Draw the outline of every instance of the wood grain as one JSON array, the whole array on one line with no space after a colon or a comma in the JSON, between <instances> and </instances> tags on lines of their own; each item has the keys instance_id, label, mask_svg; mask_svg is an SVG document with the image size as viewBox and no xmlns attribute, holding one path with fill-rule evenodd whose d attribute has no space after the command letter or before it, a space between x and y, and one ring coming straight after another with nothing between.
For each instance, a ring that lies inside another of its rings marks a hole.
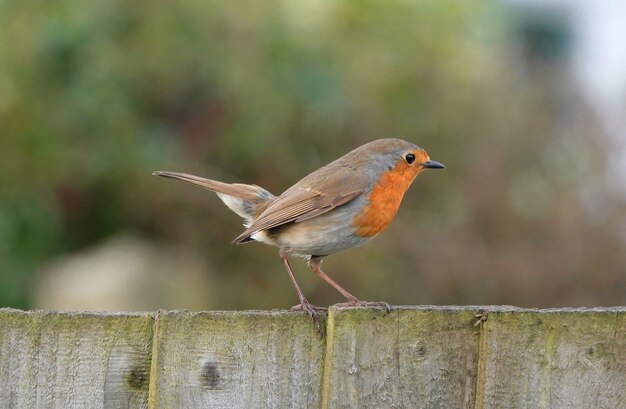
<instances>
[{"instance_id":1,"label":"wood grain","mask_svg":"<svg viewBox=\"0 0 626 409\"><path fill-rule=\"evenodd\" d=\"M323 408L472 408L474 403L476 372L478 357L478 341L479 329L473 325L475 321L474 312L455 308L405 308L397 308L388 314L379 310L348 308L331 308L329 315L327 355L325 369Z\"/></svg>"},{"instance_id":2,"label":"wood grain","mask_svg":"<svg viewBox=\"0 0 626 409\"><path fill-rule=\"evenodd\" d=\"M152 331L152 318L150 314L123 314L60 313L39 311L28 312L6 309L1 309L0 317L0 408L147 408Z\"/></svg>"},{"instance_id":3,"label":"wood grain","mask_svg":"<svg viewBox=\"0 0 626 409\"><path fill-rule=\"evenodd\" d=\"M622 308L609 309L511 310L496 310L488 313L488 318L483 325L481 344L481 364L477 408L493 409L500 408L578 408L609 409L626 408L626 310Z\"/></svg>"},{"instance_id":4,"label":"wood grain","mask_svg":"<svg viewBox=\"0 0 626 409\"><path fill-rule=\"evenodd\" d=\"M324 349L324 343L316 335L309 317L305 314L283 311L259 312L164 313L157 316L155 342L155 357L153 362L150 400L153 408L319 408Z\"/></svg>"}]
</instances>

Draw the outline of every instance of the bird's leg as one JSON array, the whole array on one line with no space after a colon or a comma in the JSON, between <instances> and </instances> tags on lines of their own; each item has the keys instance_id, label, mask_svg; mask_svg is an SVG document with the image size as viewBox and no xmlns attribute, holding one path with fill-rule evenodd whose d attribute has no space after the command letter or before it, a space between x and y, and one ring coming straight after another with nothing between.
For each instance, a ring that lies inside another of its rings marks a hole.
<instances>
[{"instance_id":1,"label":"bird's leg","mask_svg":"<svg viewBox=\"0 0 626 409\"><path fill-rule=\"evenodd\" d=\"M321 270L321 265L322 257L315 257L311 256L309 260L308 264L310 268L317 276L321 278L328 283L340 293L347 299L349 304L357 304L361 303L356 297L351 294Z\"/></svg>"},{"instance_id":2,"label":"bird's leg","mask_svg":"<svg viewBox=\"0 0 626 409\"><path fill-rule=\"evenodd\" d=\"M324 280L332 286L346 298L347 302L343 304L350 306L377 307L383 307L388 313L392 310L388 303L384 302L377 302L361 301L351 294L321 270L321 266L322 258L311 256L308 264L311 269L316 275Z\"/></svg>"},{"instance_id":3,"label":"bird's leg","mask_svg":"<svg viewBox=\"0 0 626 409\"><path fill-rule=\"evenodd\" d=\"M310 304L303 294L296 280L291 268L287 255L281 252L280 256L288 272L293 284L295 288L300 302L300 306L302 310L306 311L310 317L314 320L316 330L319 334L323 336L323 330L320 317L316 310L320 308L314 306Z\"/></svg>"}]
</instances>

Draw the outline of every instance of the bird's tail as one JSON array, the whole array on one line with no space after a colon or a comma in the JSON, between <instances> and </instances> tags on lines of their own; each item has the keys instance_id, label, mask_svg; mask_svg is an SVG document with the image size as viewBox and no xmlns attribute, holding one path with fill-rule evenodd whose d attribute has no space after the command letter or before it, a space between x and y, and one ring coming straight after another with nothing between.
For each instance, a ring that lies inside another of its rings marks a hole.
<instances>
[{"instance_id":1,"label":"bird's tail","mask_svg":"<svg viewBox=\"0 0 626 409\"><path fill-rule=\"evenodd\" d=\"M162 171L153 171L153 175L176 179L194 184L215 192L226 205L230 209L246 220L248 226L276 197L266 190L256 185L236 184L229 184L183 173Z\"/></svg>"}]
</instances>

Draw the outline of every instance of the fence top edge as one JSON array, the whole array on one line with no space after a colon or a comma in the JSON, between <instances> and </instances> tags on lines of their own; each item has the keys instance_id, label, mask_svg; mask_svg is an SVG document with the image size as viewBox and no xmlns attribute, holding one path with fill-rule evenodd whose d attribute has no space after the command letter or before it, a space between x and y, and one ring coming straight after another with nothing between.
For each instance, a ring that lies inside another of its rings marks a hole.
<instances>
[{"instance_id":1,"label":"fence top edge","mask_svg":"<svg viewBox=\"0 0 626 409\"><path fill-rule=\"evenodd\" d=\"M523 313L546 314L575 313L626 313L626 306L594 307L575 307L541 308L529 308L506 305L469 305L465 306L449 305L442 306L432 305L402 305L391 307L395 310L406 311L420 311L451 312L496 313ZM355 307L341 306L335 309L342 310Z\"/></svg>"},{"instance_id":2,"label":"fence top edge","mask_svg":"<svg viewBox=\"0 0 626 409\"><path fill-rule=\"evenodd\" d=\"M24 310L7 307L0 307L0 314L32 316L56 316L79 317L140 317L156 317L156 312L146 311L71 311L49 310L36 309L30 310Z\"/></svg>"},{"instance_id":3,"label":"fence top edge","mask_svg":"<svg viewBox=\"0 0 626 409\"><path fill-rule=\"evenodd\" d=\"M23 310L4 307L0 309L0 314L45 316L50 315L58 315L80 317L149 317L153 318L158 315L171 316L181 315L194 316L269 316L274 317L298 315L305 315L305 312L278 309L272 310L193 311L183 310L135 311L122 311L118 312L104 311L67 311L45 310ZM535 308L524 308L506 305L484 305L458 306L452 305L446 306L424 305L402 305L390 307L395 311L408 311L455 313L465 312L478 313L524 313L543 314L618 313L626 313L626 306L598 307L568 307L543 309ZM376 308L364 307L357 307L342 305L329 306L334 311L338 312L354 310L376 310Z\"/></svg>"}]
</instances>

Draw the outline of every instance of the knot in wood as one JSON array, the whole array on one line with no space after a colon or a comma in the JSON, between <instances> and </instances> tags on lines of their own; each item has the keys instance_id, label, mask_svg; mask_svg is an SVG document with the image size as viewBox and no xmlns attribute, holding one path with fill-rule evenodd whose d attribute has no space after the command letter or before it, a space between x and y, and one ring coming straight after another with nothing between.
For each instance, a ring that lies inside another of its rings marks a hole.
<instances>
[{"instance_id":1,"label":"knot in wood","mask_svg":"<svg viewBox=\"0 0 626 409\"><path fill-rule=\"evenodd\" d=\"M124 380L126 384L130 387L134 389L143 389L146 385L148 380L148 376L146 368L142 366L134 366L134 367L127 369L124 374Z\"/></svg>"},{"instance_id":2,"label":"knot in wood","mask_svg":"<svg viewBox=\"0 0 626 409\"><path fill-rule=\"evenodd\" d=\"M203 366L201 370L201 380L202 384L205 388L212 389L218 389L220 382L221 375L219 369L218 364L214 362L206 362Z\"/></svg>"}]
</instances>

